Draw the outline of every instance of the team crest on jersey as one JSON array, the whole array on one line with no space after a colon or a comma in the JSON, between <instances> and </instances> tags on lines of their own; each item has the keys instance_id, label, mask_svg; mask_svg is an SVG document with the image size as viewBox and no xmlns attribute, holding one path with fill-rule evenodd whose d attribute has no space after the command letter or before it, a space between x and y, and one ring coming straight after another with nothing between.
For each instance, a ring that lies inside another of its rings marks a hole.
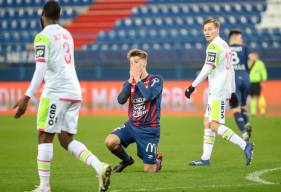
<instances>
[{"instance_id":1,"label":"team crest on jersey","mask_svg":"<svg viewBox=\"0 0 281 192\"><path fill-rule=\"evenodd\" d=\"M214 63L215 63L216 57L216 53L212 52L208 52L207 55L207 62Z\"/></svg>"},{"instance_id":2,"label":"team crest on jersey","mask_svg":"<svg viewBox=\"0 0 281 192\"><path fill-rule=\"evenodd\" d=\"M35 56L36 58L40 58L45 57L45 46L43 45L38 45L40 46L36 46L35 49Z\"/></svg>"}]
</instances>

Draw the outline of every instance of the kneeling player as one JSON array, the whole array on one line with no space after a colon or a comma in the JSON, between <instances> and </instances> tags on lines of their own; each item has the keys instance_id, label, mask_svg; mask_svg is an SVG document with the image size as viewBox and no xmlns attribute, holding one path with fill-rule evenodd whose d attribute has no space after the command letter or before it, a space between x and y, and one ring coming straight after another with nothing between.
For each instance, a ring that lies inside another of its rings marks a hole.
<instances>
[{"instance_id":1,"label":"kneeling player","mask_svg":"<svg viewBox=\"0 0 281 192\"><path fill-rule=\"evenodd\" d=\"M148 74L146 70L147 60L147 53L138 49L133 49L128 53L128 57L130 64L130 78L124 84L122 90L118 96L118 102L121 104L125 104L129 98L128 114L129 120L121 126L115 129L112 133L108 135L105 142L107 147L111 152L122 160L118 165L113 168L113 172L120 172L128 166L134 163L133 158L126 153L123 147L126 147L130 144L135 142L137 145L137 150L138 156L144 161L144 172L158 172L161 168L162 155L156 152L160 136L160 116L162 93L163 85L163 81L160 76Z\"/></svg>"}]
</instances>

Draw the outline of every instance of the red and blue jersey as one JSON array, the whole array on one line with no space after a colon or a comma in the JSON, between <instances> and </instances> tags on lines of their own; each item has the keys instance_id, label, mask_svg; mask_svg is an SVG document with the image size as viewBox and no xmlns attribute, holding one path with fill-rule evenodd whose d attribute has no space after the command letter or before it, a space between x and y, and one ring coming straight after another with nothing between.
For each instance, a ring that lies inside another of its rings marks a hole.
<instances>
[{"instance_id":1,"label":"red and blue jersey","mask_svg":"<svg viewBox=\"0 0 281 192\"><path fill-rule=\"evenodd\" d=\"M136 127L147 128L145 127L156 128L160 128L160 120L161 104L163 85L163 81L161 77L157 75L149 75L144 79L136 83L130 84L127 80L123 85L122 91L119 94L117 99L120 104L125 104L129 98L128 114L129 122Z\"/></svg>"}]
</instances>

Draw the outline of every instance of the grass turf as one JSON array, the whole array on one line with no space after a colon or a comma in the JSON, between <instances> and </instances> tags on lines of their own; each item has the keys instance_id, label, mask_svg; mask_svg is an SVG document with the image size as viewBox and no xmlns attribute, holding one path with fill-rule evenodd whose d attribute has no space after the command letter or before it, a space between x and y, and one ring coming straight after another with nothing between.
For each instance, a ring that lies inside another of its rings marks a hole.
<instances>
[{"instance_id":1,"label":"grass turf","mask_svg":"<svg viewBox=\"0 0 281 192\"><path fill-rule=\"evenodd\" d=\"M281 191L281 169L266 173L260 177L265 180L276 183L272 185L259 184L245 179L248 174L258 170L281 167L281 146L280 142L281 128L281 117L252 117L253 131L253 140L255 144L254 160L251 166L246 167L243 153L238 146L233 145L217 137L210 167L189 167L187 162L200 158L202 150L202 117L163 117L161 121L161 136L159 148L164 154L163 170L156 174L143 174L143 163L137 156L135 143L129 146L128 151L136 160L135 164L129 167L121 173L112 175L110 192L157 191L169 192L192 191L219 191L224 192L247 191ZM17 120L9 116L0 116L0 192L18 192L31 190L38 182L36 159L37 153L37 133L35 129L35 116L27 116ZM94 171L70 155L59 146L57 139L55 139L51 178L52 192L84 192L97 191L98 183ZM114 165L120 161L105 148L104 141L107 134L125 121L127 117L98 117L82 116L79 122L79 131L76 139L82 142L102 160ZM233 119L229 116L226 123L237 132Z\"/></svg>"}]
</instances>

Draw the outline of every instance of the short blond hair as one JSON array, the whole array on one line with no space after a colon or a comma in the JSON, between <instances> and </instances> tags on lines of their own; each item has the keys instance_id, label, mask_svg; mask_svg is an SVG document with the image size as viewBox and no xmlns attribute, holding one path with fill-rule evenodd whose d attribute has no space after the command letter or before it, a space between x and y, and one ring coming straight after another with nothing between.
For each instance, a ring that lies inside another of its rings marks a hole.
<instances>
[{"instance_id":1,"label":"short blond hair","mask_svg":"<svg viewBox=\"0 0 281 192\"><path fill-rule=\"evenodd\" d=\"M203 29L205 25L209 23L213 23L216 28L220 28L220 23L218 19L208 18L210 19L206 19L203 23Z\"/></svg>"},{"instance_id":2,"label":"short blond hair","mask_svg":"<svg viewBox=\"0 0 281 192\"><path fill-rule=\"evenodd\" d=\"M129 60L131 57L138 56L143 59L147 59L148 57L148 53L142 50L134 48L135 49L132 49L128 52L127 57Z\"/></svg>"}]
</instances>

